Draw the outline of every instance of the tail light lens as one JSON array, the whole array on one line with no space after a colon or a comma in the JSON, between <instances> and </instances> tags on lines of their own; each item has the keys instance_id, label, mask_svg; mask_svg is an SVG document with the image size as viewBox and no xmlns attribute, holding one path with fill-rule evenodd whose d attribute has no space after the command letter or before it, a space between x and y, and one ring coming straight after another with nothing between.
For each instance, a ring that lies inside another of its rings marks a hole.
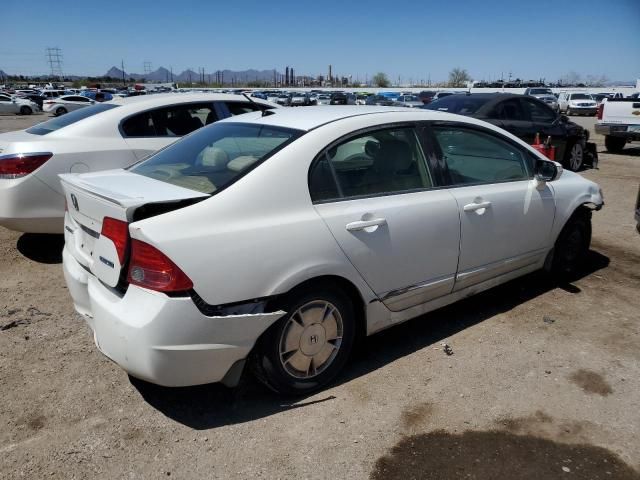
<instances>
[{"instance_id":1,"label":"tail light lens","mask_svg":"<svg viewBox=\"0 0 640 480\"><path fill-rule=\"evenodd\" d=\"M602 120L603 117L604 103L600 103L598 106L597 111L597 118L598 120Z\"/></svg>"},{"instance_id":2,"label":"tail light lens","mask_svg":"<svg viewBox=\"0 0 640 480\"><path fill-rule=\"evenodd\" d=\"M120 265L124 265L129 237L128 223L126 222L109 217L104 217L102 225L101 234L103 236L110 239L115 245L119 260Z\"/></svg>"},{"instance_id":3,"label":"tail light lens","mask_svg":"<svg viewBox=\"0 0 640 480\"><path fill-rule=\"evenodd\" d=\"M31 173L40 167L54 155L51 153L29 153L25 154L13 154L2 156L0 156L0 178L5 179L11 179L23 177Z\"/></svg>"},{"instance_id":4,"label":"tail light lens","mask_svg":"<svg viewBox=\"0 0 640 480\"><path fill-rule=\"evenodd\" d=\"M164 292L176 292L189 290L193 287L193 283L186 274L165 255L154 247L144 242L132 238L132 251L128 275L128 283L140 286L152 290Z\"/></svg>"}]
</instances>

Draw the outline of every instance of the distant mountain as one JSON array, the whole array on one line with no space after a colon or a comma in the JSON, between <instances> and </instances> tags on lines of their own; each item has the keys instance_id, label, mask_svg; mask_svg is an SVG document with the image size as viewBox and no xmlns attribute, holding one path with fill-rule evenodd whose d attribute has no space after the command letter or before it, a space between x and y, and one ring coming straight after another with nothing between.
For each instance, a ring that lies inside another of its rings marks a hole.
<instances>
[{"instance_id":1,"label":"distant mountain","mask_svg":"<svg viewBox=\"0 0 640 480\"><path fill-rule=\"evenodd\" d=\"M225 84L236 83L243 83L255 81L272 81L274 77L273 70L260 70L248 69L250 70L238 71L225 70L216 72L204 73L206 83L215 83L218 78L223 79ZM173 77L173 82L182 83L186 83L190 82L197 83L201 78L201 73L188 69L180 73L175 73L172 75L170 71L164 67L161 67L156 70L147 74L133 73L124 72L125 79L133 78L137 81L144 80L148 82L169 82ZM122 78L123 71L113 65L104 75L103 77ZM222 77L215 77L218 73ZM276 72L279 77L281 72Z\"/></svg>"},{"instance_id":2,"label":"distant mountain","mask_svg":"<svg viewBox=\"0 0 640 480\"><path fill-rule=\"evenodd\" d=\"M6 73L2 70L0 70L0 78L8 77L8 74Z\"/></svg>"}]
</instances>

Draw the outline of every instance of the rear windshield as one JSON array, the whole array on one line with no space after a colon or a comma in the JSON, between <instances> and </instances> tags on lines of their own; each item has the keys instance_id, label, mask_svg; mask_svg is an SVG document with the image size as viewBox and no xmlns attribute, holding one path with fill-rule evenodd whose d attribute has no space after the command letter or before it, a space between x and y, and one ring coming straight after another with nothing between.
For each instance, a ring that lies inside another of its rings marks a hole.
<instances>
[{"instance_id":1,"label":"rear windshield","mask_svg":"<svg viewBox=\"0 0 640 480\"><path fill-rule=\"evenodd\" d=\"M26 130L26 132L37 135L45 135L77 122L84 119L119 106L116 104L98 104L73 111L62 116L53 118L45 122L36 125Z\"/></svg>"},{"instance_id":2,"label":"rear windshield","mask_svg":"<svg viewBox=\"0 0 640 480\"><path fill-rule=\"evenodd\" d=\"M450 95L434 101L424 107L428 109L443 111L464 115L472 115L489 100L486 98L479 98L472 95Z\"/></svg>"},{"instance_id":3,"label":"rear windshield","mask_svg":"<svg viewBox=\"0 0 640 480\"><path fill-rule=\"evenodd\" d=\"M216 123L199 130L153 155L146 160L131 167L129 171L161 181L204 193L211 194L229 185L287 144L301 135L302 131L265 125L234 123Z\"/></svg>"},{"instance_id":4,"label":"rear windshield","mask_svg":"<svg viewBox=\"0 0 640 480\"><path fill-rule=\"evenodd\" d=\"M533 88L531 89L530 90L530 94L534 95L537 94L552 94L552 92L550 89L544 88Z\"/></svg>"}]
</instances>

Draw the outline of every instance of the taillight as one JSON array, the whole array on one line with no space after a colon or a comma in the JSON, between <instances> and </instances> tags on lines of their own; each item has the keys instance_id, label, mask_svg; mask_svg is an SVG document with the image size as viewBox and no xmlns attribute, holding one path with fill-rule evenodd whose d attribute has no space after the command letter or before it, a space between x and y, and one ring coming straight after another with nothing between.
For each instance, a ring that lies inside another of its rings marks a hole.
<instances>
[{"instance_id":1,"label":"taillight","mask_svg":"<svg viewBox=\"0 0 640 480\"><path fill-rule=\"evenodd\" d=\"M144 242L132 238L132 250L130 264L128 274L128 283L157 291L166 292L174 292L190 290L193 286L192 282L186 274L165 255L154 247Z\"/></svg>"},{"instance_id":2,"label":"taillight","mask_svg":"<svg viewBox=\"0 0 640 480\"><path fill-rule=\"evenodd\" d=\"M101 231L101 235L111 240L115 245L119 260L120 265L124 265L124 263L129 236L128 223L126 222L109 217L104 217Z\"/></svg>"},{"instance_id":3,"label":"taillight","mask_svg":"<svg viewBox=\"0 0 640 480\"><path fill-rule=\"evenodd\" d=\"M597 118L598 120L602 120L603 117L604 103L600 103L598 106L597 111Z\"/></svg>"},{"instance_id":4,"label":"taillight","mask_svg":"<svg viewBox=\"0 0 640 480\"><path fill-rule=\"evenodd\" d=\"M0 178L11 179L22 177L31 173L40 167L54 155L51 153L27 153L25 154L11 154L3 156L0 156Z\"/></svg>"}]
</instances>

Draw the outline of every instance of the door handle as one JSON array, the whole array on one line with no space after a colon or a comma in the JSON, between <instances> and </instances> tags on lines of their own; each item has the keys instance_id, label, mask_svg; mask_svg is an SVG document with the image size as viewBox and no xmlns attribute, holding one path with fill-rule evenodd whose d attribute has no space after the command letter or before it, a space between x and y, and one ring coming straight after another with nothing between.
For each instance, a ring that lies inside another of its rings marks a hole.
<instances>
[{"instance_id":1,"label":"door handle","mask_svg":"<svg viewBox=\"0 0 640 480\"><path fill-rule=\"evenodd\" d=\"M388 224L385 218L372 218L374 219L358 221L348 223L345 228L349 231L360 231L370 227L375 227L384 225Z\"/></svg>"},{"instance_id":2,"label":"door handle","mask_svg":"<svg viewBox=\"0 0 640 480\"><path fill-rule=\"evenodd\" d=\"M463 209L465 212L470 211L475 211L477 210L489 208L491 206L491 202L487 201L483 202L475 203L469 203L471 204L464 205Z\"/></svg>"}]
</instances>

